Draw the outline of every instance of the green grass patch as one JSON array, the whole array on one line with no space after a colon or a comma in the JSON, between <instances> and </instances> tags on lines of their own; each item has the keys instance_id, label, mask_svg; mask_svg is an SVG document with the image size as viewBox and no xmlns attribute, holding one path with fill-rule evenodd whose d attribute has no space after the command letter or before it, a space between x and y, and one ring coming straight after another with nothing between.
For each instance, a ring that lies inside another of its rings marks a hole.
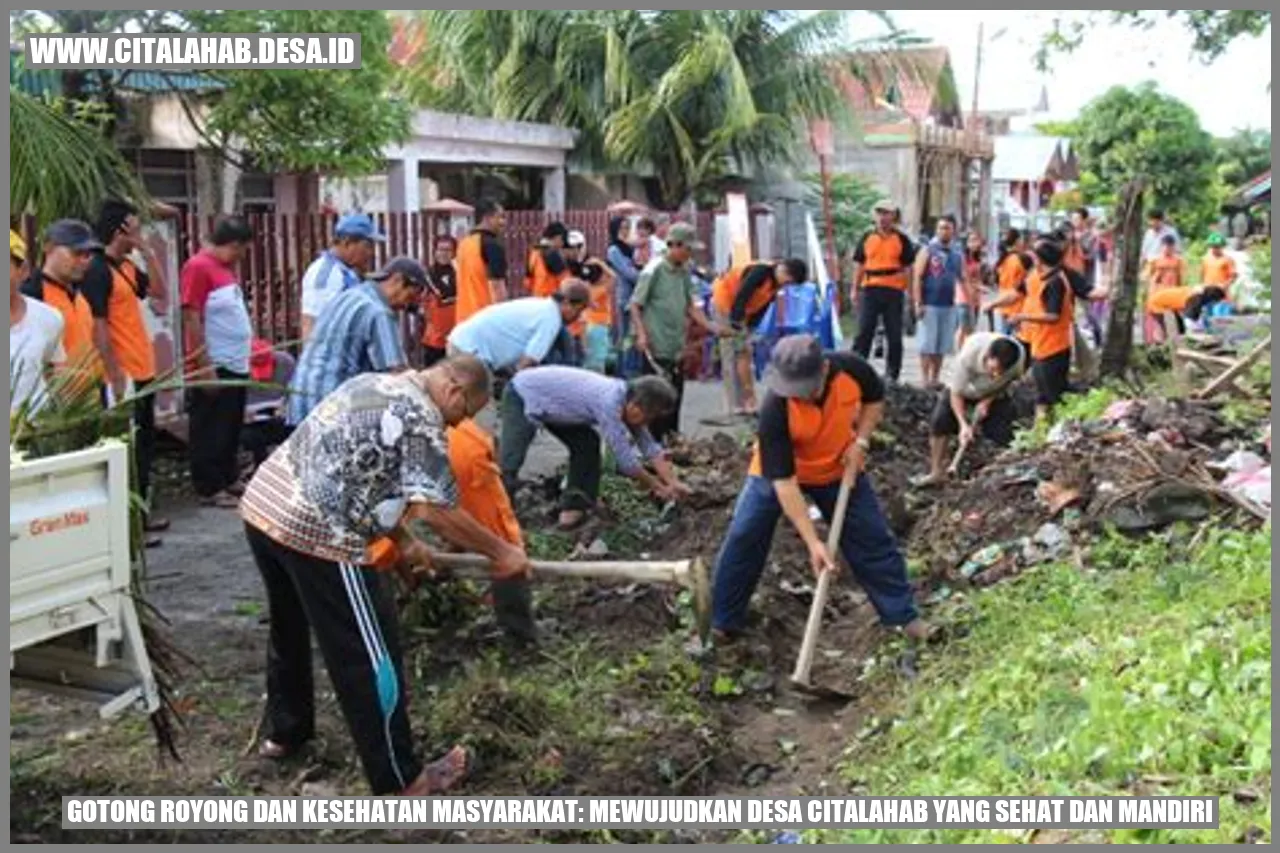
<instances>
[{"instance_id":1,"label":"green grass patch","mask_svg":"<svg viewBox=\"0 0 1280 853\"><path fill-rule=\"evenodd\" d=\"M1216 831L1116 830L1100 833L1112 842L1234 842L1256 827L1270 836L1271 711L1270 528L1257 533L1217 532L1192 551L1166 540L1103 539L1089 555L1086 572L1066 565L1051 565L973 597L966 632L923 668L919 681L901 689L882 725L847 750L843 773L860 791L880 795L1219 795L1222 825ZM981 830L813 831L809 840L831 842L964 842L1000 840L1000 835ZM1260 795L1254 803L1239 801L1232 795L1248 791Z\"/></svg>"},{"instance_id":2,"label":"green grass patch","mask_svg":"<svg viewBox=\"0 0 1280 853\"><path fill-rule=\"evenodd\" d=\"M1067 394L1053 410L1049 418L1017 433L1013 446L1015 450L1026 451L1043 447L1053 426L1059 423L1092 421L1100 418L1112 404L1124 398L1120 392L1108 385L1102 385L1082 394Z\"/></svg>"}]
</instances>

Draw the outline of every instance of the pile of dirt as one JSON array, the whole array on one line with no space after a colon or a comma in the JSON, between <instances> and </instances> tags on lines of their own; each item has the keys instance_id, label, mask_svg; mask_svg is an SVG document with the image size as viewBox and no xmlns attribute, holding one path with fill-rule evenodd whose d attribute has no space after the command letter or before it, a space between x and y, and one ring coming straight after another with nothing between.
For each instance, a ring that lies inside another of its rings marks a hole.
<instances>
[{"instance_id":1,"label":"pile of dirt","mask_svg":"<svg viewBox=\"0 0 1280 853\"><path fill-rule=\"evenodd\" d=\"M1255 449L1256 435L1226 422L1218 405L1182 400L1151 399L1120 402L1101 420L1056 426L1045 445L1033 450L1004 452L967 479L954 480L933 494L906 544L910 553L924 563L932 586L990 585L1035 563L1076 553L1083 544L1106 527L1137 536L1178 522L1202 522L1219 511L1252 515L1222 488L1212 465L1236 450Z\"/></svg>"}]
</instances>

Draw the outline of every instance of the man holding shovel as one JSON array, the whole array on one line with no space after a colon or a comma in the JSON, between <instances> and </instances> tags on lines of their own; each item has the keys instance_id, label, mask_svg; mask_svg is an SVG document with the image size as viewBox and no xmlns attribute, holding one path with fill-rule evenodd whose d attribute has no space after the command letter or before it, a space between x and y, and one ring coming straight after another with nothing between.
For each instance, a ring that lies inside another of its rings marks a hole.
<instances>
[{"instance_id":1,"label":"man holding shovel","mask_svg":"<svg viewBox=\"0 0 1280 853\"><path fill-rule=\"evenodd\" d=\"M749 472L716 564L713 592L713 626L718 639L730 639L745 629L748 606L766 563L778 517L786 515L806 545L814 574L837 571L837 558L821 540L810 517L805 498L813 500L831 525L842 524L838 547L886 626L902 628L913 639L927 639L930 628L918 617L902 554L884 516L865 470L871 435L883 417L885 389L882 379L862 357L852 353L824 353L817 338L806 334L785 338L775 347L765 381L769 392L761 405L756 446ZM843 520L832 518L847 469L854 477Z\"/></svg>"},{"instance_id":2,"label":"man holding shovel","mask_svg":"<svg viewBox=\"0 0 1280 853\"><path fill-rule=\"evenodd\" d=\"M482 361L458 356L420 373L366 374L352 378L322 400L254 475L241 504L248 542L266 587L270 624L267 676L266 736L258 753L273 760L288 757L315 735L315 710L311 652L313 631L374 795L435 795L454 787L468 774L468 754L459 746L425 768L415 754L407 711L408 685L403 676L398 620L388 577L379 570L376 545L391 537L402 559L394 565L412 586L414 566L431 567L431 553L411 529L420 522L454 545L487 557L497 578L528 576L531 567L523 549L495 535L458 505L458 491L448 456L446 429L473 417L489 403L491 378Z\"/></svg>"},{"instance_id":3,"label":"man holding shovel","mask_svg":"<svg viewBox=\"0 0 1280 853\"><path fill-rule=\"evenodd\" d=\"M919 488L941 484L951 470L945 467L951 437L958 435L961 448L968 448L974 439L976 429L981 428L983 436L1002 447L1012 441L1015 416L1014 405L1008 393L1009 388L1025 373L1027 356L1024 348L1011 336L993 333L977 333L968 339L957 357L948 386L940 394L930 421L930 472L912 483ZM956 468L961 457L958 453L951 467ZM974 413L971 420L968 411L972 405Z\"/></svg>"}]
</instances>

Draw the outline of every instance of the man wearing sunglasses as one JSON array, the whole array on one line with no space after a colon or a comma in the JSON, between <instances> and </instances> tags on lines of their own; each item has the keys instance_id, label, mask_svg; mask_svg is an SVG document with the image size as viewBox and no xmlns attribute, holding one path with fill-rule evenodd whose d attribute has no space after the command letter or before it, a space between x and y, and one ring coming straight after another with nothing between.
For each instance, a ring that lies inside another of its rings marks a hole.
<instances>
[{"instance_id":1,"label":"man wearing sunglasses","mask_svg":"<svg viewBox=\"0 0 1280 853\"><path fill-rule=\"evenodd\" d=\"M446 430L474 417L490 401L491 377L483 362L461 355L421 372L367 373L348 380L321 401L253 476L240 507L248 541L266 588L270 625L265 736L258 753L268 759L287 759L316 734L311 645L314 632L373 795L430 796L452 789L469 773L469 755L459 746L425 767L415 753L407 710L408 684L404 679L395 596L385 568L394 569L409 587L416 585L419 569L430 569L432 555L416 531L422 525L456 547L490 558L494 579L528 578L532 570L524 549L492 532L459 506L458 486L451 468Z\"/></svg>"},{"instance_id":2,"label":"man wearing sunglasses","mask_svg":"<svg viewBox=\"0 0 1280 853\"><path fill-rule=\"evenodd\" d=\"M314 327L314 333L304 346L295 373L289 407L288 425L297 426L324 397L348 379L361 373L399 371L409 366L400 331L399 313L420 302L428 282L426 269L416 260L402 257L394 259L368 280L335 296L323 309Z\"/></svg>"}]
</instances>

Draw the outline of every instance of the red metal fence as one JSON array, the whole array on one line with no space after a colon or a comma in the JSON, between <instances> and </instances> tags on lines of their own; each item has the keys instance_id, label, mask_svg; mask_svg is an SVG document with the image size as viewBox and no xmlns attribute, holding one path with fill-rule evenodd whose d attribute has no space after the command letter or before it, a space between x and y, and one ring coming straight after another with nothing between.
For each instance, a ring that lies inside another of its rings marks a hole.
<instances>
[{"instance_id":1,"label":"red metal fence","mask_svg":"<svg viewBox=\"0 0 1280 853\"><path fill-rule=\"evenodd\" d=\"M297 340L300 333L301 280L308 265L329 244L336 217L322 214L250 214L247 218L255 236L240 271L256 334L277 344ZM537 210L507 210L504 237L508 262L508 284L511 294L523 294L527 257L548 223L558 218L571 229L584 232L589 252L602 257L607 249L609 213L603 210L574 210L558 214ZM370 214L388 241L377 246L374 264L378 267L394 256L409 256L430 264L436 237L450 233L451 219L445 215L423 212ZM201 242L211 231L215 217L189 215L178 222L178 267L200 248ZM710 247L714 237L714 213L698 212L695 222L700 238ZM30 245L37 248L37 223L28 215L21 223ZM712 253L709 247L697 260L706 262ZM670 214L671 221L688 218Z\"/></svg>"},{"instance_id":2,"label":"red metal fence","mask_svg":"<svg viewBox=\"0 0 1280 853\"><path fill-rule=\"evenodd\" d=\"M256 333L276 343L295 340L299 337L301 281L308 264L329 244L335 217L321 214L253 214L247 217L255 237L240 270ZM506 212L506 226L502 236L508 260L508 286L511 294L523 294L527 256L548 223L558 218L572 230L583 231L590 252L602 257L608 246L608 212L603 210L568 211L562 214L528 210L515 210ZM374 263L378 267L394 256L411 256L428 265L431 261L436 237L450 233L450 218L437 213L371 213L387 241L378 245ZM201 239L211 231L214 217L189 216L181 223L180 264L199 249ZM700 237L710 246L713 234L713 214L701 211L696 222Z\"/></svg>"}]
</instances>

